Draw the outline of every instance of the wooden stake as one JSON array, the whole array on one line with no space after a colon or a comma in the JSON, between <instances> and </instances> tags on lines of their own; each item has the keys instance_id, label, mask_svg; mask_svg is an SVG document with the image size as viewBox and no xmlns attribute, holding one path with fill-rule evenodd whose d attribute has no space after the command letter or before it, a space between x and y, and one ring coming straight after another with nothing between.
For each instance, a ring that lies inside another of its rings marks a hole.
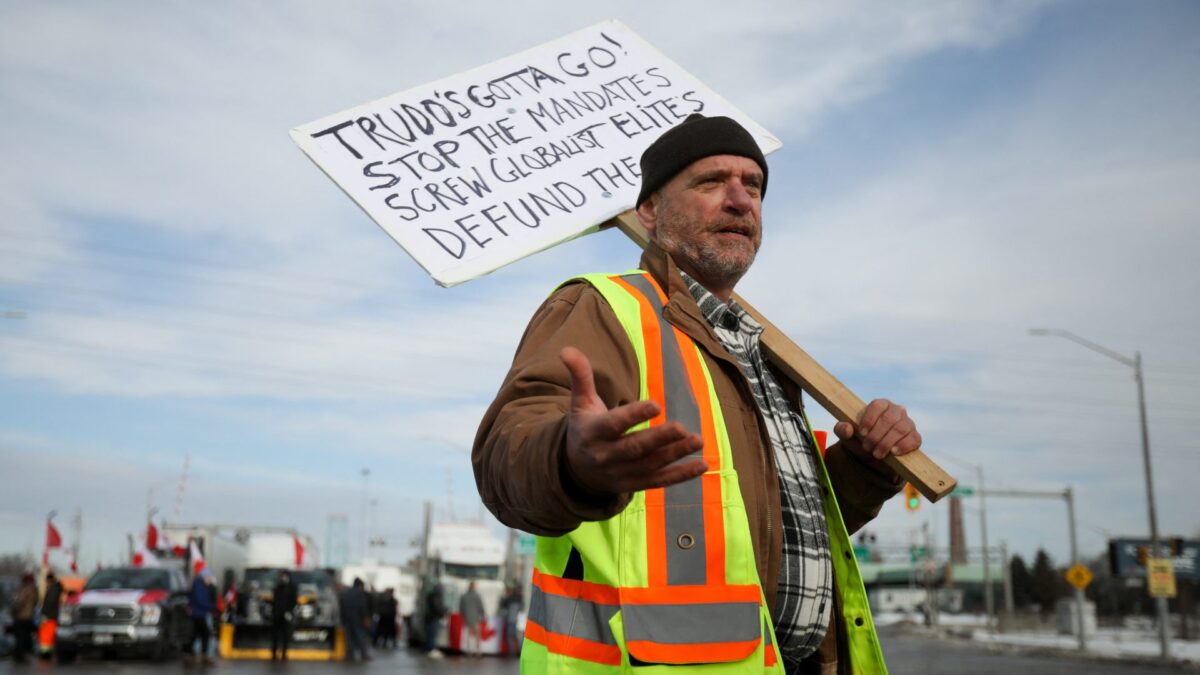
<instances>
[{"instance_id":1,"label":"wooden stake","mask_svg":"<svg viewBox=\"0 0 1200 675\"><path fill-rule=\"evenodd\" d=\"M740 296L735 294L736 301L764 326L761 344L769 359L787 376L840 421L857 423L865 411L866 404L807 353L784 334ZM935 502L952 491L956 485L956 480L919 450L901 456L889 455L885 461L895 471L915 486L930 502ZM610 221L644 250L650 239L649 234L641 224L633 210L628 210Z\"/></svg>"}]
</instances>

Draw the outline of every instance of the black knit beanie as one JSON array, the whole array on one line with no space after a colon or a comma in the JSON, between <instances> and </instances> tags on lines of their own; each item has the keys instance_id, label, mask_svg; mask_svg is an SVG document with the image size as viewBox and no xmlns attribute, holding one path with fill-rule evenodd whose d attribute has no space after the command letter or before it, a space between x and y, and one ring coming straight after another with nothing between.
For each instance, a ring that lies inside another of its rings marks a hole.
<instances>
[{"instance_id":1,"label":"black knit beanie","mask_svg":"<svg viewBox=\"0 0 1200 675\"><path fill-rule=\"evenodd\" d=\"M725 116L707 117L699 113L693 113L677 126L667 131L646 149L641 157L642 186L635 205L640 206L655 191L693 162L708 156L725 154L745 157L757 162L763 173L762 196L766 193L768 169L764 155L751 134L735 120Z\"/></svg>"}]
</instances>

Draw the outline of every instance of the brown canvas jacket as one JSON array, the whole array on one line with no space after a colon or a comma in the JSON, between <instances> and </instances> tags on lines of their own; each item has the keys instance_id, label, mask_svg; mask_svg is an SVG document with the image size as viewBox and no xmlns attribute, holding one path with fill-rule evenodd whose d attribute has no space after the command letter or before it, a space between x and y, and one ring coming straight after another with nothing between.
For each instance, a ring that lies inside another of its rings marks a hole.
<instances>
[{"instance_id":1,"label":"brown canvas jacket","mask_svg":"<svg viewBox=\"0 0 1200 675\"><path fill-rule=\"evenodd\" d=\"M484 503L499 520L510 527L545 536L559 536L574 530L581 522L607 519L621 512L632 495L618 494L597 501L582 496L564 467L566 419L570 398L570 377L558 354L565 345L578 348L588 357L594 370L597 395L611 408L638 400L639 367L626 333L598 291L585 282L573 282L560 287L543 304L530 321L505 380L482 421L473 448L473 463L477 484ZM767 431L748 383L735 360L719 343L669 256L651 242L639 265L652 274L669 295L663 316L697 342L705 357L725 419L738 480L749 520L759 575L769 604L775 600L782 545L778 479ZM883 503L901 488L899 479L874 467L840 444L829 447L825 461L847 529L852 533L876 516ZM837 672L838 641L832 629L814 659L812 672ZM777 379L787 387L791 383L777 372Z\"/></svg>"}]
</instances>

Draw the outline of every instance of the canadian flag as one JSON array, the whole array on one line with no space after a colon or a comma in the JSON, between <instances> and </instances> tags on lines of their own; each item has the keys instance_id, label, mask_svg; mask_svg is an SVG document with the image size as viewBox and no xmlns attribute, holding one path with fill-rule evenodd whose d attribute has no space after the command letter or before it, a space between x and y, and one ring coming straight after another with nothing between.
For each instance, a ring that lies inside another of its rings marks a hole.
<instances>
[{"instance_id":1,"label":"canadian flag","mask_svg":"<svg viewBox=\"0 0 1200 675\"><path fill-rule=\"evenodd\" d=\"M78 567L76 553L72 548L69 553L69 568L73 574L78 574Z\"/></svg>"},{"instance_id":2,"label":"canadian flag","mask_svg":"<svg viewBox=\"0 0 1200 675\"><path fill-rule=\"evenodd\" d=\"M53 548L58 548L62 546L62 537L50 518L54 515L53 514L47 519L45 543L42 559L42 567L49 567L49 551Z\"/></svg>"},{"instance_id":3,"label":"canadian flag","mask_svg":"<svg viewBox=\"0 0 1200 675\"><path fill-rule=\"evenodd\" d=\"M186 555L187 551L184 547L172 540L164 528L160 535L162 542L161 549L164 550L169 551L171 556L175 558L182 558Z\"/></svg>"},{"instance_id":4,"label":"canadian flag","mask_svg":"<svg viewBox=\"0 0 1200 675\"><path fill-rule=\"evenodd\" d=\"M152 521L149 521L147 525L146 535L145 536L146 548L150 550L158 550L159 538L158 530Z\"/></svg>"},{"instance_id":5,"label":"canadian flag","mask_svg":"<svg viewBox=\"0 0 1200 675\"><path fill-rule=\"evenodd\" d=\"M53 522L48 520L47 524L45 548L47 549L60 547L62 544L62 538L60 533L54 525Z\"/></svg>"},{"instance_id":6,"label":"canadian flag","mask_svg":"<svg viewBox=\"0 0 1200 675\"><path fill-rule=\"evenodd\" d=\"M158 567L159 563L158 558L148 549L143 541L139 541L132 558L132 565L135 567Z\"/></svg>"},{"instance_id":7,"label":"canadian flag","mask_svg":"<svg viewBox=\"0 0 1200 675\"><path fill-rule=\"evenodd\" d=\"M307 550L297 535L293 533L293 540L295 556L295 564L296 568L301 569L312 567L313 563L309 555Z\"/></svg>"},{"instance_id":8,"label":"canadian flag","mask_svg":"<svg viewBox=\"0 0 1200 675\"><path fill-rule=\"evenodd\" d=\"M189 555L192 565L194 574L198 574L206 567L206 563L196 543L195 539L189 539Z\"/></svg>"}]
</instances>

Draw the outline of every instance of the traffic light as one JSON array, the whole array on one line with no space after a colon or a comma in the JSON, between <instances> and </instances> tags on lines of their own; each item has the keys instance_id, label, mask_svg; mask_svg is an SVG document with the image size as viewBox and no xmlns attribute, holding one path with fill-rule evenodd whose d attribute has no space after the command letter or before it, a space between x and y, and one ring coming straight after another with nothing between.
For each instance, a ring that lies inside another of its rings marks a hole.
<instances>
[{"instance_id":1,"label":"traffic light","mask_svg":"<svg viewBox=\"0 0 1200 675\"><path fill-rule=\"evenodd\" d=\"M921 504L920 495L916 487L910 483L906 482L904 487L905 503L907 510L914 512L920 508Z\"/></svg>"}]
</instances>

